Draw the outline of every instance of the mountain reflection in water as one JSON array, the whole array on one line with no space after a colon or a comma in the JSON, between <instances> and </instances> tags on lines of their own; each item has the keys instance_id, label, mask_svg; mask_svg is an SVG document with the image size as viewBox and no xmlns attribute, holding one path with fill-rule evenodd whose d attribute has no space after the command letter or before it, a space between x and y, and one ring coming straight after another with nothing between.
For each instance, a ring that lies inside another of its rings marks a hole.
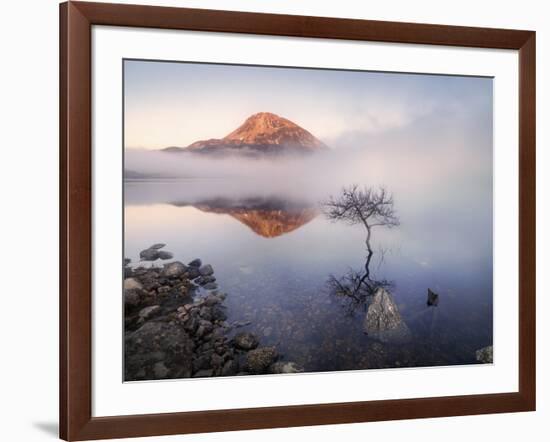
<instances>
[{"instance_id":1,"label":"mountain reflection in water","mask_svg":"<svg viewBox=\"0 0 550 442\"><path fill-rule=\"evenodd\" d=\"M267 238L274 238L296 230L313 220L320 213L317 208L305 202L285 200L281 198L271 197L253 197L249 198L232 200L227 198L219 198L197 202L190 205L203 212L229 215L247 226L258 235ZM173 203L177 206L188 205L183 203Z\"/></svg>"}]
</instances>

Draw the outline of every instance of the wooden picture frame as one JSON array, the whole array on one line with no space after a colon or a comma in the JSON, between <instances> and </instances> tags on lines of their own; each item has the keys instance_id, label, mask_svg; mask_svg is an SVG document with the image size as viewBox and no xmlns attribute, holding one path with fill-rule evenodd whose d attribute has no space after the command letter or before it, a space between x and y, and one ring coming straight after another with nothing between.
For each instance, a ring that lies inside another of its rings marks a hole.
<instances>
[{"instance_id":1,"label":"wooden picture frame","mask_svg":"<svg viewBox=\"0 0 550 442\"><path fill-rule=\"evenodd\" d=\"M344 423L526 411L535 410L535 244L535 32L523 31L314 17L97 3L68 2L60 5L60 435L65 440L99 439ZM283 36L507 49L519 51L519 298L519 391L506 393L293 406L122 416L92 417L92 232L91 55L91 27L101 25L273 35Z\"/></svg>"}]
</instances>

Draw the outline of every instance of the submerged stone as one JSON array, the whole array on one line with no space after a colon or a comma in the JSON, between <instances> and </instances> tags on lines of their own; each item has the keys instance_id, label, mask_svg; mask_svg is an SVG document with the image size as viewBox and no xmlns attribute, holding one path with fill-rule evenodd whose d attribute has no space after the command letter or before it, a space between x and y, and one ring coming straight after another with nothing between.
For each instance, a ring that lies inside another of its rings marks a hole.
<instances>
[{"instance_id":1,"label":"submerged stone","mask_svg":"<svg viewBox=\"0 0 550 442\"><path fill-rule=\"evenodd\" d=\"M262 347L250 351L247 353L246 360L248 371L254 374L259 374L266 373L269 367L274 363L278 356L277 351L275 347Z\"/></svg>"},{"instance_id":2,"label":"submerged stone","mask_svg":"<svg viewBox=\"0 0 550 442\"><path fill-rule=\"evenodd\" d=\"M258 338L254 334L247 332L237 334L234 338L234 346L240 349L245 350L249 350L253 349L257 347L259 343Z\"/></svg>"}]
</instances>

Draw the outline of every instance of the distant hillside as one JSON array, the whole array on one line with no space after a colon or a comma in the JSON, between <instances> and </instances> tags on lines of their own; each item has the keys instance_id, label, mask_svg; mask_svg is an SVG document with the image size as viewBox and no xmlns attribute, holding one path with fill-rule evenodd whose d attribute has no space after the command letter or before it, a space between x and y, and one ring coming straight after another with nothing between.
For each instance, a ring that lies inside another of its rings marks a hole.
<instances>
[{"instance_id":1,"label":"distant hillside","mask_svg":"<svg viewBox=\"0 0 550 442\"><path fill-rule=\"evenodd\" d=\"M267 112L262 112L250 116L242 125L225 137L220 139L211 139L194 142L186 148L170 147L162 150L166 152L187 152L213 154L220 153L238 153L258 155L263 154L280 154L289 153L308 154L328 150L327 146L306 130L289 120Z\"/></svg>"}]
</instances>

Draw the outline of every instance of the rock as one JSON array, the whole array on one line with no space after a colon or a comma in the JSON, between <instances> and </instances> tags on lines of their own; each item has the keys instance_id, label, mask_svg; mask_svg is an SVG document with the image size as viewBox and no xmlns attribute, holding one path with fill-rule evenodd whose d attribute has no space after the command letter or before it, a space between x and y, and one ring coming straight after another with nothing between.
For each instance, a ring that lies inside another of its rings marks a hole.
<instances>
[{"instance_id":1,"label":"rock","mask_svg":"<svg viewBox=\"0 0 550 442\"><path fill-rule=\"evenodd\" d=\"M162 361L165 367L170 370L169 377L174 378L190 376L192 368L192 361L194 345L192 340L182 327L174 323L149 321L135 331L127 334L125 338L125 380L146 379L155 379L155 363ZM145 373L142 377L138 376L141 370Z\"/></svg>"},{"instance_id":2,"label":"rock","mask_svg":"<svg viewBox=\"0 0 550 442\"><path fill-rule=\"evenodd\" d=\"M154 306L149 306L142 309L138 314L140 321L145 321L149 319L155 315L157 313L159 313L160 307L159 305L152 305Z\"/></svg>"},{"instance_id":3,"label":"rock","mask_svg":"<svg viewBox=\"0 0 550 442\"><path fill-rule=\"evenodd\" d=\"M202 369L204 370L200 370L193 375L193 377L211 377L213 374L213 370L211 369Z\"/></svg>"},{"instance_id":4,"label":"rock","mask_svg":"<svg viewBox=\"0 0 550 442\"><path fill-rule=\"evenodd\" d=\"M199 269L199 271L202 276L209 276L213 274L215 272L210 264L207 264L202 266Z\"/></svg>"},{"instance_id":5,"label":"rock","mask_svg":"<svg viewBox=\"0 0 550 442\"><path fill-rule=\"evenodd\" d=\"M196 267L191 266L187 268L187 277L192 280L200 276L200 273L197 267Z\"/></svg>"},{"instance_id":6,"label":"rock","mask_svg":"<svg viewBox=\"0 0 550 442\"><path fill-rule=\"evenodd\" d=\"M391 294L383 288L379 288L375 293L373 298L367 309L363 325L364 330L369 336L377 339L383 342L404 343L410 340L411 334L409 329L402 319L398 309Z\"/></svg>"},{"instance_id":7,"label":"rock","mask_svg":"<svg viewBox=\"0 0 550 442\"><path fill-rule=\"evenodd\" d=\"M202 286L206 290L215 290L219 287L218 286L215 282L210 282Z\"/></svg>"},{"instance_id":8,"label":"rock","mask_svg":"<svg viewBox=\"0 0 550 442\"><path fill-rule=\"evenodd\" d=\"M172 259L174 255L173 254L173 253L166 251L159 251L158 254L159 259L164 260Z\"/></svg>"},{"instance_id":9,"label":"rock","mask_svg":"<svg viewBox=\"0 0 550 442\"><path fill-rule=\"evenodd\" d=\"M151 249L157 250L162 248L165 247L166 244L162 243L157 243L152 245L148 248Z\"/></svg>"},{"instance_id":10,"label":"rock","mask_svg":"<svg viewBox=\"0 0 550 442\"><path fill-rule=\"evenodd\" d=\"M169 372L169 369L165 366L164 362L161 361L154 364L153 369L153 373L154 371L155 378L160 379L166 378Z\"/></svg>"},{"instance_id":11,"label":"rock","mask_svg":"<svg viewBox=\"0 0 550 442\"><path fill-rule=\"evenodd\" d=\"M202 263L202 261L201 260L197 258L188 263L188 266L192 267L196 267L197 268L201 267Z\"/></svg>"},{"instance_id":12,"label":"rock","mask_svg":"<svg viewBox=\"0 0 550 442\"><path fill-rule=\"evenodd\" d=\"M139 290L144 289L142 285L137 279L133 278L126 278L124 281L124 289L127 290L133 290L137 289Z\"/></svg>"},{"instance_id":13,"label":"rock","mask_svg":"<svg viewBox=\"0 0 550 442\"><path fill-rule=\"evenodd\" d=\"M153 261L159 258L159 251L155 249L145 249L147 250L142 250L140 253L140 259L146 261Z\"/></svg>"},{"instance_id":14,"label":"rock","mask_svg":"<svg viewBox=\"0 0 550 442\"><path fill-rule=\"evenodd\" d=\"M124 258L124 266L126 266L131 263L131 259L127 258Z\"/></svg>"},{"instance_id":15,"label":"rock","mask_svg":"<svg viewBox=\"0 0 550 442\"><path fill-rule=\"evenodd\" d=\"M131 289L125 289L124 292L124 301L126 309L129 309L137 307L141 302L141 298L137 290Z\"/></svg>"},{"instance_id":16,"label":"rock","mask_svg":"<svg viewBox=\"0 0 550 442\"><path fill-rule=\"evenodd\" d=\"M232 376L237 374L238 370L238 365L234 360L230 359L231 360L227 360L223 366L221 373L222 376Z\"/></svg>"},{"instance_id":17,"label":"rock","mask_svg":"<svg viewBox=\"0 0 550 442\"><path fill-rule=\"evenodd\" d=\"M224 321L227 319L226 308L223 306L218 304L218 305L213 306L211 310L211 316L213 321Z\"/></svg>"},{"instance_id":18,"label":"rock","mask_svg":"<svg viewBox=\"0 0 550 442\"><path fill-rule=\"evenodd\" d=\"M211 321L212 319L212 312L211 308L207 307L208 306L203 306L199 311L199 313L200 317L208 321Z\"/></svg>"},{"instance_id":19,"label":"rock","mask_svg":"<svg viewBox=\"0 0 550 442\"><path fill-rule=\"evenodd\" d=\"M249 325L253 322L249 321L236 321L232 323L232 325L233 327L238 328L244 327Z\"/></svg>"},{"instance_id":20,"label":"rock","mask_svg":"<svg viewBox=\"0 0 550 442\"><path fill-rule=\"evenodd\" d=\"M204 298L204 301L205 305L210 306L210 307L220 303L223 301L216 295L211 293Z\"/></svg>"},{"instance_id":21,"label":"rock","mask_svg":"<svg viewBox=\"0 0 550 442\"><path fill-rule=\"evenodd\" d=\"M430 289L428 288L427 306L437 306L439 302L439 295L434 292Z\"/></svg>"},{"instance_id":22,"label":"rock","mask_svg":"<svg viewBox=\"0 0 550 442\"><path fill-rule=\"evenodd\" d=\"M246 350L250 350L256 348L259 344L257 337L253 334L248 332L244 332L236 335L233 340L235 347L239 349Z\"/></svg>"},{"instance_id":23,"label":"rock","mask_svg":"<svg viewBox=\"0 0 550 442\"><path fill-rule=\"evenodd\" d=\"M281 362L276 362L270 366L269 371L270 373L277 374L300 373L304 371L302 367L298 365L294 362L285 362L279 361Z\"/></svg>"},{"instance_id":24,"label":"rock","mask_svg":"<svg viewBox=\"0 0 550 442\"><path fill-rule=\"evenodd\" d=\"M205 285L209 283L217 281L216 280L216 278L210 275L210 276L199 276L195 282L200 285Z\"/></svg>"},{"instance_id":25,"label":"rock","mask_svg":"<svg viewBox=\"0 0 550 442\"><path fill-rule=\"evenodd\" d=\"M493 347L492 345L483 348L476 351L476 359L478 362L486 364L493 363Z\"/></svg>"},{"instance_id":26,"label":"rock","mask_svg":"<svg viewBox=\"0 0 550 442\"><path fill-rule=\"evenodd\" d=\"M221 367L224 363L224 358L216 353L214 353L211 358L211 363L212 367L216 368Z\"/></svg>"},{"instance_id":27,"label":"rock","mask_svg":"<svg viewBox=\"0 0 550 442\"><path fill-rule=\"evenodd\" d=\"M269 367L274 363L278 356L277 351L275 347L260 347L262 348L257 348L248 352L246 358L246 362L248 371L255 374L259 374L266 373Z\"/></svg>"},{"instance_id":28,"label":"rock","mask_svg":"<svg viewBox=\"0 0 550 442\"><path fill-rule=\"evenodd\" d=\"M169 278L175 278L179 277L185 273L187 269L187 267L182 263L178 261L177 261L164 265L162 272L162 275Z\"/></svg>"}]
</instances>

